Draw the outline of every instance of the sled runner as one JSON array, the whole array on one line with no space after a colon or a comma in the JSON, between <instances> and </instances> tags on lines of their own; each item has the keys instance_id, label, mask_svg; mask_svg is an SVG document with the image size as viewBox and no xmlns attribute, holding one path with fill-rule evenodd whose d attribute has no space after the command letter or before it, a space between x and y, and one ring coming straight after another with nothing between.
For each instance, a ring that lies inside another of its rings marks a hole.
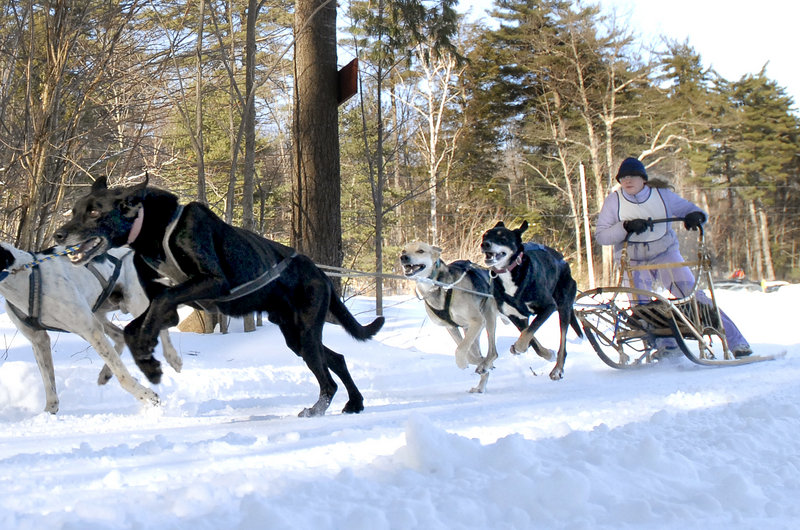
<instances>
[{"instance_id":1,"label":"sled runner","mask_svg":"<svg viewBox=\"0 0 800 530\"><path fill-rule=\"evenodd\" d=\"M660 338L673 337L682 353L695 363L707 366L721 366L738 365L775 359L783 355L751 355L738 358L730 351L714 293L711 262L703 229L699 227L696 260L676 263L631 266L627 250L627 240L621 252L619 281L617 287L601 287L580 293L576 299L575 310L589 341L600 358L612 368L637 368L654 364L664 360L664 354L657 347ZM692 270L696 282L690 292L682 297L676 297L665 290L657 292L632 287L634 271L675 268L687 266ZM682 217L652 220L656 222L683 221ZM697 300L700 291L706 293Z\"/></svg>"}]
</instances>

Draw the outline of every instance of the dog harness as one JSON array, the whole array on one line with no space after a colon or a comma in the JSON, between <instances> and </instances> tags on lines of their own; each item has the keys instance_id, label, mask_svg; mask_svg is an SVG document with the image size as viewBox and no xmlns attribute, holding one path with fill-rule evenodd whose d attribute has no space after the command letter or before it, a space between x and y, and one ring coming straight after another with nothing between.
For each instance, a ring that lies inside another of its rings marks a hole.
<instances>
[{"instance_id":1,"label":"dog harness","mask_svg":"<svg viewBox=\"0 0 800 530\"><path fill-rule=\"evenodd\" d=\"M425 304L430 311L441 320L454 327L459 327L452 319L450 315L450 308L452 299L453 291L452 289L447 289L445 293L444 305L442 309L437 309L432 306L425 300Z\"/></svg>"},{"instance_id":2,"label":"dog harness","mask_svg":"<svg viewBox=\"0 0 800 530\"><path fill-rule=\"evenodd\" d=\"M464 269L463 273L456 282L446 285L439 285L440 290L445 289L445 297L443 307L440 309L433 307L428 301L423 298L426 307L437 317L448 324L454 327L460 326L452 320L450 310L453 293L453 289L468 273L475 282L477 276L479 277L468 264ZM480 303L482 308L488 298L482 293L465 289L466 291L484 296ZM436 261L435 268L436 273L438 276L438 270L442 263L441 259ZM437 278L430 278L433 283L438 284Z\"/></svg>"},{"instance_id":3,"label":"dog harness","mask_svg":"<svg viewBox=\"0 0 800 530\"><path fill-rule=\"evenodd\" d=\"M183 205L178 205L169 224L167 225L162 242L162 247L166 256L164 261L155 260L143 255L141 256L145 263L158 273L164 278L168 279L173 285L186 281L188 277L179 266L169 246L169 239L174 231L183 211ZM143 209L144 208L140 208L140 213Z\"/></svg>"},{"instance_id":4,"label":"dog harness","mask_svg":"<svg viewBox=\"0 0 800 530\"><path fill-rule=\"evenodd\" d=\"M28 309L27 313L7 301L7 305L17 318L33 329L41 331L56 331L65 332L65 330L43 324L41 320L42 296L40 263L46 260L37 259L35 255L31 254L34 258L33 264L26 264L25 268L30 268ZM120 274L122 260L109 254L102 255L114 265L113 273L107 278L99 271L94 263L89 263L85 266L95 277L103 288L101 293L92 307L92 313L96 312L108 298L115 287Z\"/></svg>"},{"instance_id":5,"label":"dog harness","mask_svg":"<svg viewBox=\"0 0 800 530\"><path fill-rule=\"evenodd\" d=\"M256 278L231 289L228 295L214 298L213 301L205 302L194 301L208 311L215 311L217 302L229 302L241 298L259 290L278 278L297 254L293 252L292 254L268 269ZM183 210L183 205L178 205L172 219L166 228L162 243L166 260L162 262L142 256L145 262L163 277L169 280L173 286L187 281L189 277L180 267L169 246L169 240L177 225Z\"/></svg>"}]
</instances>

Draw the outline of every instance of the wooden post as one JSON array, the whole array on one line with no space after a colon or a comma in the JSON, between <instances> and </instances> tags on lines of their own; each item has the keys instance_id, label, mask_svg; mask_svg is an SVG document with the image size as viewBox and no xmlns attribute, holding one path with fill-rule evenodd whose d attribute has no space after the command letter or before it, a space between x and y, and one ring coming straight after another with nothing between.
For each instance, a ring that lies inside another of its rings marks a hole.
<instances>
[{"instance_id":1,"label":"wooden post","mask_svg":"<svg viewBox=\"0 0 800 530\"><path fill-rule=\"evenodd\" d=\"M588 201L586 187L585 171L583 163L580 163L579 170L581 189L581 194L583 214L585 242L588 273L589 290L595 288L595 280L593 266L593 261L592 240L591 233L588 210Z\"/></svg>"}]
</instances>

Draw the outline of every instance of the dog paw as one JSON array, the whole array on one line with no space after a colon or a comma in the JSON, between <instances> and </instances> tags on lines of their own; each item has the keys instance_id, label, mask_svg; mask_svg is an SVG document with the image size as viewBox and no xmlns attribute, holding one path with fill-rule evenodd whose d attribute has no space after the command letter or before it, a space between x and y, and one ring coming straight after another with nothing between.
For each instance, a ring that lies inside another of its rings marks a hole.
<instances>
[{"instance_id":1,"label":"dog paw","mask_svg":"<svg viewBox=\"0 0 800 530\"><path fill-rule=\"evenodd\" d=\"M160 398L156 393L149 389L145 388L143 392L143 396L140 398L142 402L148 405L155 406L160 405Z\"/></svg>"},{"instance_id":2,"label":"dog paw","mask_svg":"<svg viewBox=\"0 0 800 530\"><path fill-rule=\"evenodd\" d=\"M108 366L104 365L100 372L98 376L97 383L100 386L105 385L113 376L113 374Z\"/></svg>"},{"instance_id":3,"label":"dog paw","mask_svg":"<svg viewBox=\"0 0 800 530\"><path fill-rule=\"evenodd\" d=\"M311 417L320 416L324 415L328 408L330 404L332 397L320 396L318 400L312 407L303 409L298 415L300 417Z\"/></svg>"},{"instance_id":4,"label":"dog paw","mask_svg":"<svg viewBox=\"0 0 800 530\"><path fill-rule=\"evenodd\" d=\"M44 411L54 415L58 412L59 408L59 403L57 399L56 401L50 402L47 403L44 409Z\"/></svg>"},{"instance_id":5,"label":"dog paw","mask_svg":"<svg viewBox=\"0 0 800 530\"><path fill-rule=\"evenodd\" d=\"M167 357L166 359L169 365L173 368L175 372L180 373L182 369L183 364L182 363L182 359L179 355L174 357Z\"/></svg>"},{"instance_id":6,"label":"dog paw","mask_svg":"<svg viewBox=\"0 0 800 530\"><path fill-rule=\"evenodd\" d=\"M526 352L528 348L518 348L516 344L512 344L510 348L510 353L514 355L520 355Z\"/></svg>"},{"instance_id":7,"label":"dog paw","mask_svg":"<svg viewBox=\"0 0 800 530\"><path fill-rule=\"evenodd\" d=\"M154 384L159 384L163 373L161 367L161 363L156 359L151 356L150 358L143 358L134 356L134 360L136 364L148 380L149 381Z\"/></svg>"},{"instance_id":8,"label":"dog paw","mask_svg":"<svg viewBox=\"0 0 800 530\"><path fill-rule=\"evenodd\" d=\"M556 367L551 371L549 375L550 379L555 381L560 380L563 378L564 372L562 368Z\"/></svg>"},{"instance_id":9,"label":"dog paw","mask_svg":"<svg viewBox=\"0 0 800 530\"><path fill-rule=\"evenodd\" d=\"M483 389L482 389L479 387L474 387L469 390L469 393L483 393Z\"/></svg>"},{"instance_id":10,"label":"dog paw","mask_svg":"<svg viewBox=\"0 0 800 530\"><path fill-rule=\"evenodd\" d=\"M363 400L359 401L349 400L346 404L342 411L342 413L350 414L355 413L361 413L364 409Z\"/></svg>"},{"instance_id":11,"label":"dog paw","mask_svg":"<svg viewBox=\"0 0 800 530\"><path fill-rule=\"evenodd\" d=\"M536 350L536 353L542 358L547 361L551 361L555 359L556 355L556 353L552 350L548 349L544 349L542 350Z\"/></svg>"}]
</instances>

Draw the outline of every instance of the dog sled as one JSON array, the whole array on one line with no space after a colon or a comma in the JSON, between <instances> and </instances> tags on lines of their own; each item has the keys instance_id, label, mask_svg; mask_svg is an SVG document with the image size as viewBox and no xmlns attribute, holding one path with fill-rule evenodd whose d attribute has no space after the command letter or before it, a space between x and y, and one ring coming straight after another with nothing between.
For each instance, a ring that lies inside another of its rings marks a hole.
<instances>
[{"instance_id":1,"label":"dog sled","mask_svg":"<svg viewBox=\"0 0 800 530\"><path fill-rule=\"evenodd\" d=\"M672 337L683 354L693 362L705 366L726 366L747 364L774 359L782 355L754 355L736 357L729 348L714 290L711 262L703 228L698 230L697 257L692 261L654 265L631 266L626 242L621 252L618 286L597 288L578 294L575 305L575 311L590 343L600 358L609 366L620 369L639 368L655 364L665 359L664 351L656 347L662 338ZM695 281L690 293L678 298L665 290L653 291L634 288L633 273L638 270L670 269L687 266L692 270ZM656 222L683 221L682 217L651 221Z\"/></svg>"}]
</instances>

